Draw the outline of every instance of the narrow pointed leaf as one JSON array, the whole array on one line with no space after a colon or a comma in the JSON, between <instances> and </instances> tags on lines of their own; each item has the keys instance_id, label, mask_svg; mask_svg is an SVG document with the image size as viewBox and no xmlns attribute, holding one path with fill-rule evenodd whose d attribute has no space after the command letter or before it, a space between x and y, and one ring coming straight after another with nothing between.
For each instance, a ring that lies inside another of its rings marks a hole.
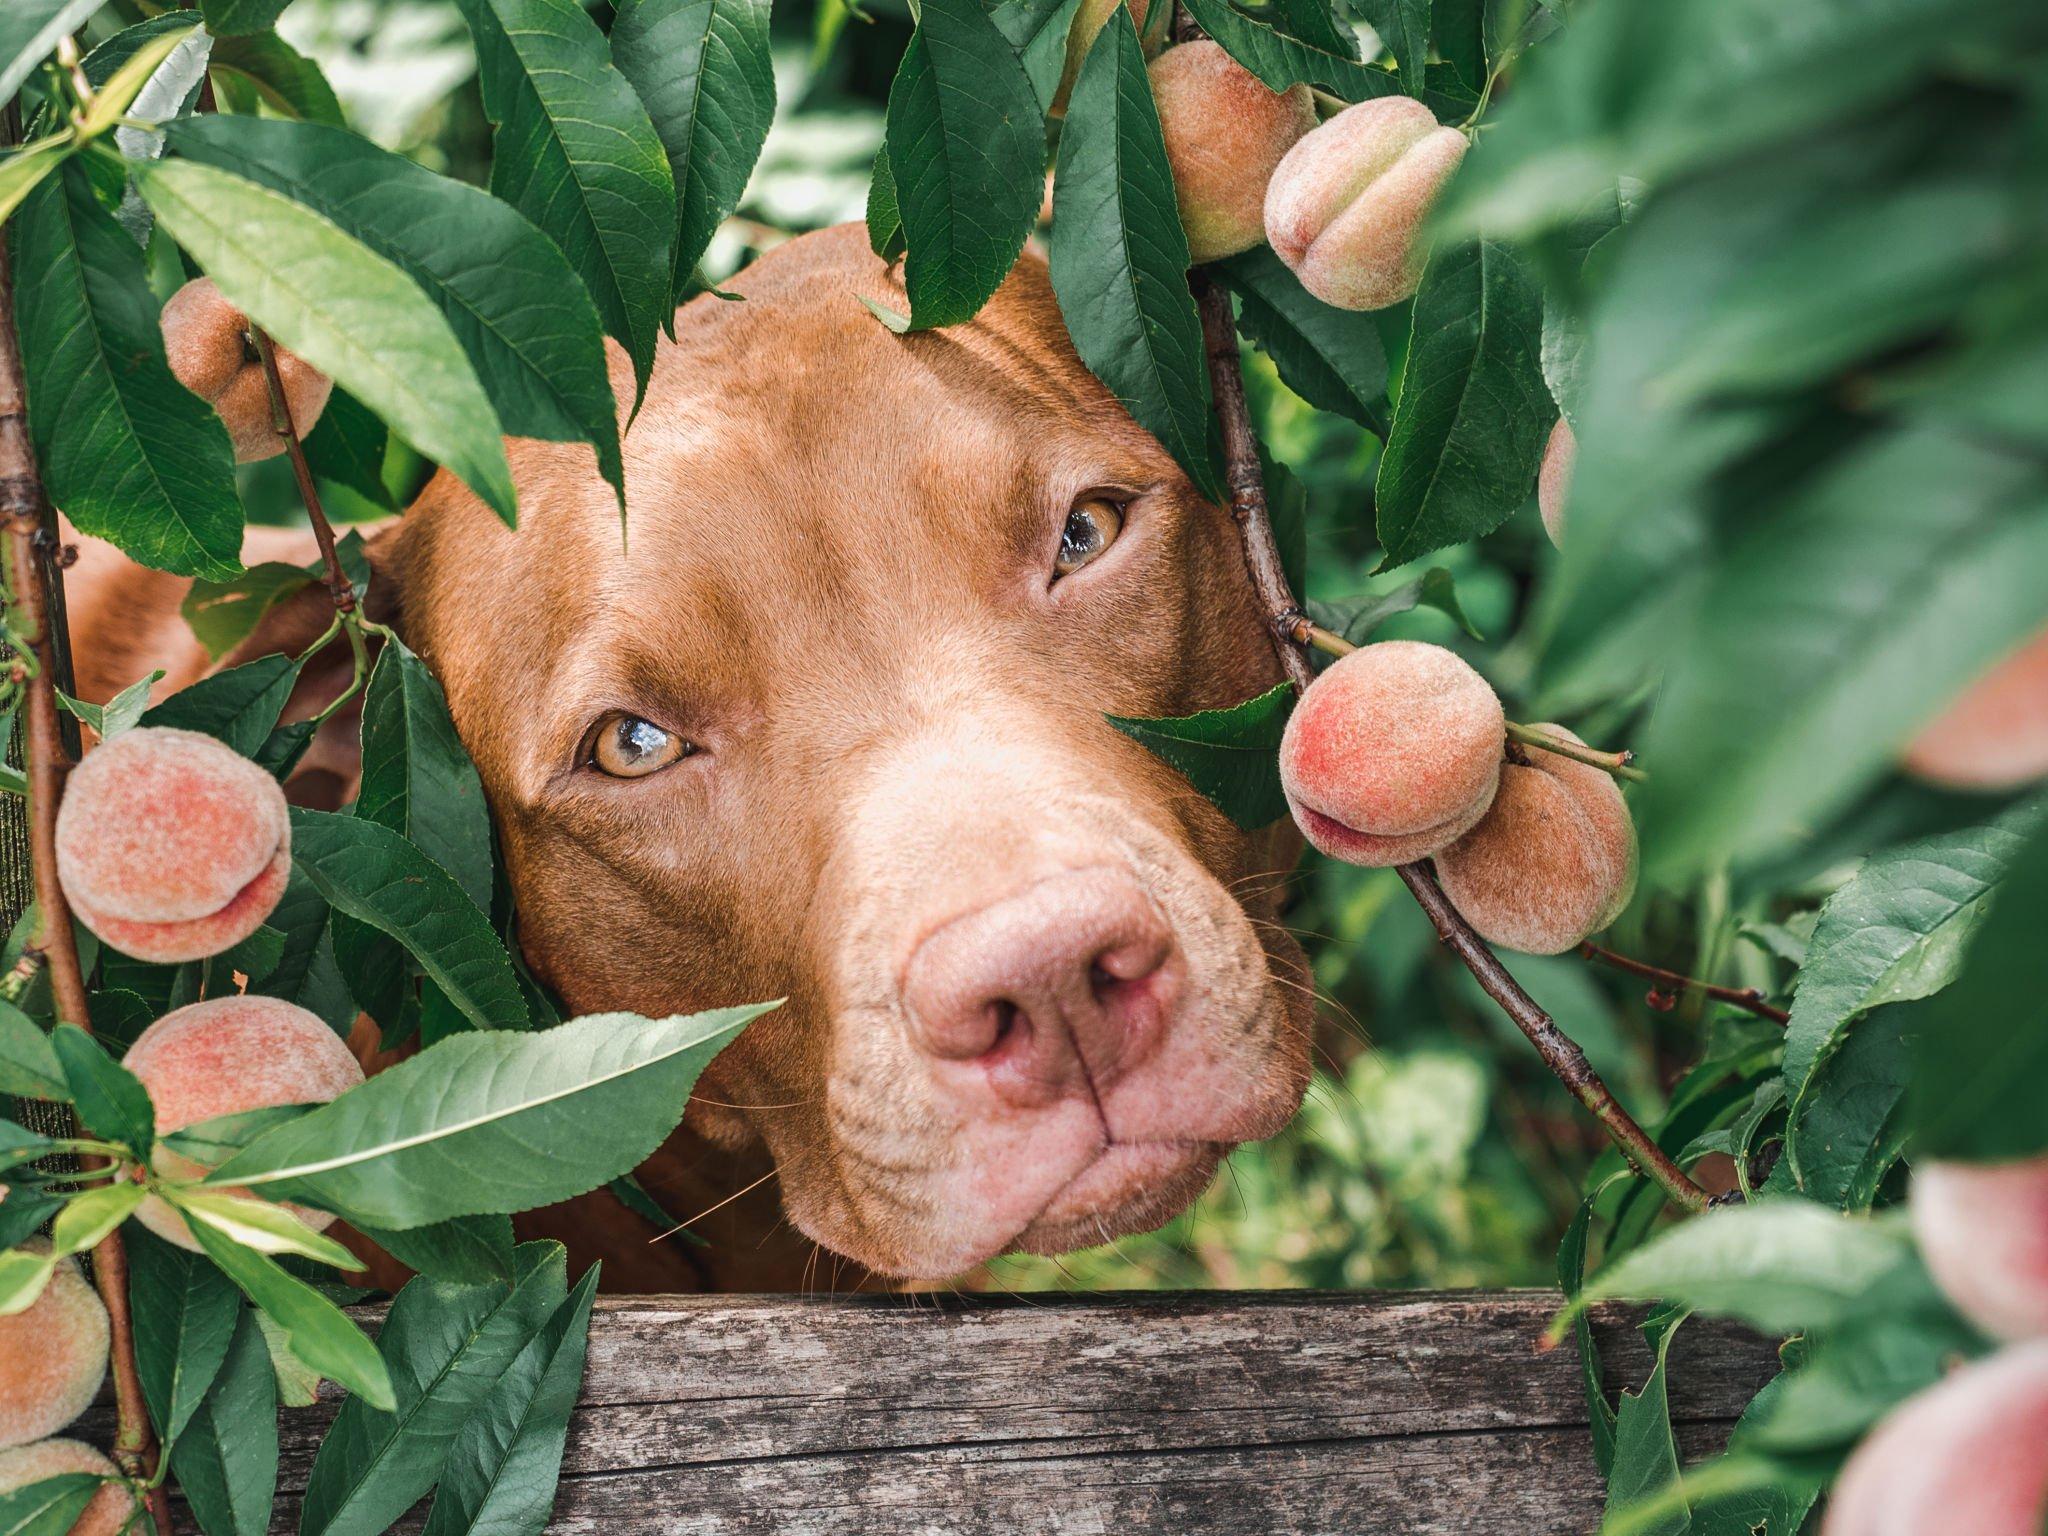
<instances>
[{"instance_id":1,"label":"narrow pointed leaf","mask_svg":"<svg viewBox=\"0 0 2048 1536\"><path fill-rule=\"evenodd\" d=\"M1200 319L1186 281L1189 253L1139 39L1127 8L1118 6L1091 46L1071 94L1054 183L1054 216L1050 255L1051 281L1070 334L1084 362L1178 461L1205 497L1217 500L1222 490L1209 452L1210 392Z\"/></svg>"},{"instance_id":2,"label":"narrow pointed leaf","mask_svg":"<svg viewBox=\"0 0 2048 1536\"><path fill-rule=\"evenodd\" d=\"M161 1240L139 1227L126 1234L130 1264L132 1311L138 1372L152 1419L164 1443L176 1443L217 1375L233 1338L243 1305L232 1283L204 1256Z\"/></svg>"},{"instance_id":3,"label":"narrow pointed leaf","mask_svg":"<svg viewBox=\"0 0 2048 1536\"><path fill-rule=\"evenodd\" d=\"M140 725L184 729L212 735L246 757L253 755L270 735L296 683L300 665L291 658L276 653L215 674L177 692L144 713Z\"/></svg>"},{"instance_id":4,"label":"narrow pointed leaf","mask_svg":"<svg viewBox=\"0 0 2048 1536\"><path fill-rule=\"evenodd\" d=\"M69 1088L46 1031L13 1004L0 999L0 1093L51 1100L68 1100Z\"/></svg>"},{"instance_id":5,"label":"narrow pointed leaf","mask_svg":"<svg viewBox=\"0 0 2048 1536\"><path fill-rule=\"evenodd\" d=\"M676 189L662 143L632 87L610 61L604 36L576 0L458 0L476 44L485 113L496 126L490 190L529 218L560 247L588 290L607 331L627 349L643 394L652 365L657 333L670 319L670 258L676 231Z\"/></svg>"},{"instance_id":6,"label":"narrow pointed leaf","mask_svg":"<svg viewBox=\"0 0 2048 1536\"><path fill-rule=\"evenodd\" d=\"M502 1215L456 1217L427 1226L398 1230L364 1227L358 1229L401 1264L433 1279L480 1285L512 1277L514 1242L510 1220Z\"/></svg>"},{"instance_id":7,"label":"narrow pointed leaf","mask_svg":"<svg viewBox=\"0 0 2048 1536\"><path fill-rule=\"evenodd\" d=\"M277 1477L279 1449L276 1378L256 1313L238 1308L232 1340L210 1389L171 1452L171 1464L178 1486L205 1536L265 1536L269 1529Z\"/></svg>"},{"instance_id":8,"label":"narrow pointed leaf","mask_svg":"<svg viewBox=\"0 0 2048 1536\"><path fill-rule=\"evenodd\" d=\"M475 1213L519 1211L571 1198L635 1167L674 1129L699 1071L746 1023L773 1005L757 1005L657 1020L619 1013L586 1017L547 1031L470 1033L451 1037L262 1138L217 1170L211 1182L247 1186L267 1198L301 1200L377 1227L410 1228Z\"/></svg>"},{"instance_id":9,"label":"narrow pointed leaf","mask_svg":"<svg viewBox=\"0 0 2048 1536\"><path fill-rule=\"evenodd\" d=\"M276 339L365 403L419 452L454 472L509 523L515 518L515 497L496 416L444 315L404 272L327 219L269 188L193 160L169 159L135 165L136 185L165 231L216 281L224 296Z\"/></svg>"},{"instance_id":10,"label":"narrow pointed leaf","mask_svg":"<svg viewBox=\"0 0 2048 1536\"><path fill-rule=\"evenodd\" d=\"M200 0L201 10L210 31L223 36L264 32L273 26L291 0Z\"/></svg>"},{"instance_id":11,"label":"narrow pointed leaf","mask_svg":"<svg viewBox=\"0 0 2048 1536\"><path fill-rule=\"evenodd\" d=\"M761 150L775 110L775 82L769 49L769 0L621 0L609 34L612 59L645 106L671 165L679 218L671 258L670 308L685 298L694 271L717 227L737 206Z\"/></svg>"},{"instance_id":12,"label":"narrow pointed leaf","mask_svg":"<svg viewBox=\"0 0 2048 1536\"><path fill-rule=\"evenodd\" d=\"M1239 297L1239 329L1273 361L1283 381L1312 405L1347 416L1383 438L1388 432L1388 362L1375 317L1368 314L1338 310L1312 297L1267 245L1261 245L1210 267Z\"/></svg>"},{"instance_id":13,"label":"narrow pointed leaf","mask_svg":"<svg viewBox=\"0 0 2048 1536\"><path fill-rule=\"evenodd\" d=\"M104 1479L85 1473L69 1473L35 1482L0 1495L0 1536L67 1536L101 1487Z\"/></svg>"},{"instance_id":14,"label":"narrow pointed leaf","mask_svg":"<svg viewBox=\"0 0 2048 1536\"><path fill-rule=\"evenodd\" d=\"M189 1219L209 1226L255 1251L272 1255L289 1253L344 1270L360 1269L360 1261L338 1242L315 1231L288 1209L268 1202L198 1189L167 1187L165 1196Z\"/></svg>"},{"instance_id":15,"label":"narrow pointed leaf","mask_svg":"<svg viewBox=\"0 0 2048 1536\"><path fill-rule=\"evenodd\" d=\"M108 539L140 563L182 574L222 579L238 572L242 516L227 433L213 409L177 383L165 360L157 303L147 284L142 251L98 201L85 161L73 160L33 190L9 224L31 432L50 495L81 531Z\"/></svg>"},{"instance_id":16,"label":"narrow pointed leaf","mask_svg":"<svg viewBox=\"0 0 2048 1536\"><path fill-rule=\"evenodd\" d=\"M1240 828L1250 831L1270 824L1288 811L1278 775L1278 746L1295 699L1291 685L1280 684L1265 693L1229 709L1205 711L1188 717L1146 720L1107 716L1110 725L1142 744L1181 773Z\"/></svg>"},{"instance_id":17,"label":"narrow pointed leaf","mask_svg":"<svg viewBox=\"0 0 2048 1536\"><path fill-rule=\"evenodd\" d=\"M10 0L0 11L0 103L11 99L38 64L50 55L63 37L80 29L101 7L106 0Z\"/></svg>"},{"instance_id":18,"label":"narrow pointed leaf","mask_svg":"<svg viewBox=\"0 0 2048 1536\"><path fill-rule=\"evenodd\" d=\"M362 717L362 777L355 814L401 833L451 875L480 911L487 911L491 902L492 863L490 822L478 774L455 731L441 687L421 661L401 642L392 640L381 651L366 694Z\"/></svg>"},{"instance_id":19,"label":"narrow pointed leaf","mask_svg":"<svg viewBox=\"0 0 2048 1536\"><path fill-rule=\"evenodd\" d=\"M99 1137L123 1143L145 1160L149 1156L154 1130L154 1112L147 1091L135 1075L113 1060L102 1045L75 1025L60 1024L49 1037L63 1072L82 1125Z\"/></svg>"},{"instance_id":20,"label":"narrow pointed leaf","mask_svg":"<svg viewBox=\"0 0 2048 1536\"><path fill-rule=\"evenodd\" d=\"M1319 86L1352 102L1404 93L1403 83L1387 70L1310 41L1306 41L1235 8L1228 0L1186 0L1187 8L1204 31L1238 62L1273 90L1284 90L1299 82ZM1405 94L1420 94L1411 88Z\"/></svg>"},{"instance_id":21,"label":"narrow pointed leaf","mask_svg":"<svg viewBox=\"0 0 2048 1536\"><path fill-rule=\"evenodd\" d=\"M130 1216L145 1196L141 1184L122 1178L86 1190L72 1197L52 1223L51 1236L53 1251L60 1255L77 1253L91 1248Z\"/></svg>"},{"instance_id":22,"label":"narrow pointed leaf","mask_svg":"<svg viewBox=\"0 0 2048 1536\"><path fill-rule=\"evenodd\" d=\"M271 31L244 35L215 37L210 57L210 69L247 81L264 104L283 114L303 121L345 126L344 115L334 92L318 65Z\"/></svg>"}]
</instances>

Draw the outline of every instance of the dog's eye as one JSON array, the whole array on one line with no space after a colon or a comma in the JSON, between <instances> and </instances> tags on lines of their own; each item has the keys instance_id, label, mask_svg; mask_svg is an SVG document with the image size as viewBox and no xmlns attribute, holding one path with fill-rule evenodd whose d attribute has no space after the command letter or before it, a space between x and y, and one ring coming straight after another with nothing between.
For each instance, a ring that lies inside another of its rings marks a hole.
<instances>
[{"instance_id":1,"label":"dog's eye","mask_svg":"<svg viewBox=\"0 0 2048 1536\"><path fill-rule=\"evenodd\" d=\"M614 715L601 724L590 752L590 764L606 775L619 778L645 777L691 754L695 749L690 743L645 719L627 715Z\"/></svg>"},{"instance_id":2,"label":"dog's eye","mask_svg":"<svg viewBox=\"0 0 2048 1536\"><path fill-rule=\"evenodd\" d=\"M1062 530L1060 546L1055 565L1057 575L1064 576L1078 570L1104 553L1120 534L1123 524L1122 510L1115 503L1100 497L1089 497L1077 503L1069 512Z\"/></svg>"}]
</instances>

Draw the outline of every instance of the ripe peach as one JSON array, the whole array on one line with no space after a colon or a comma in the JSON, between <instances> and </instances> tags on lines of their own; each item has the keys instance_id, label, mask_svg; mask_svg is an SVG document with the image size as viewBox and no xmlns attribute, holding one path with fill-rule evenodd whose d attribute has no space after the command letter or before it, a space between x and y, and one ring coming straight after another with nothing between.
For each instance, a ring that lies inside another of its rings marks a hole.
<instances>
[{"instance_id":1,"label":"ripe peach","mask_svg":"<svg viewBox=\"0 0 2048 1536\"><path fill-rule=\"evenodd\" d=\"M111 1331L106 1309L74 1259L61 1258L39 1297L24 1310L0 1317L0 1447L13 1447L37 1440L73 1422L90 1404L105 1379ZM48 1240L34 1239L22 1246L47 1255Z\"/></svg>"},{"instance_id":2,"label":"ripe peach","mask_svg":"<svg viewBox=\"0 0 2048 1536\"><path fill-rule=\"evenodd\" d=\"M95 748L70 776L56 828L58 871L65 894L85 925L117 951L152 962L175 962L215 955L246 938L262 924L280 900L290 875L289 823L283 791L272 776L212 737L178 729L147 727L128 730Z\"/></svg>"},{"instance_id":3,"label":"ripe peach","mask_svg":"<svg viewBox=\"0 0 2048 1536\"><path fill-rule=\"evenodd\" d=\"M91 1446L76 1440L54 1438L0 1452L0 1495L12 1492L44 1480L72 1473L88 1473L110 1478L120 1478L120 1471L110 1459ZM110 1482L100 1489L77 1522L72 1525L68 1536L113 1536L127 1528L136 1508L135 1494L125 1482Z\"/></svg>"},{"instance_id":4,"label":"ripe peach","mask_svg":"<svg viewBox=\"0 0 2048 1536\"><path fill-rule=\"evenodd\" d=\"M1151 63L1148 70L1160 117L1165 145L1192 260L1198 264L1242 252L1259 243L1263 233L1262 207L1268 182L1283 156L1316 122L1312 93L1304 84L1274 93L1212 41L1202 40L1172 46Z\"/></svg>"},{"instance_id":5,"label":"ripe peach","mask_svg":"<svg viewBox=\"0 0 2048 1536\"><path fill-rule=\"evenodd\" d=\"M1499 699L1483 678L1452 651L1417 641L1387 641L1364 646L1330 666L1305 692L1285 729L1279 755L1282 783L1295 819L1310 842L1331 856L1360 865L1389 866L1423 858L1443 848L1478 822L1491 802L1501 773L1505 723Z\"/></svg>"},{"instance_id":6,"label":"ripe peach","mask_svg":"<svg viewBox=\"0 0 2048 1536\"><path fill-rule=\"evenodd\" d=\"M1832 1492L1821 1536L1932 1536L1936 1533L1976 1536L2040 1536L2048 1510L2048 1339L2010 1347L1961 1369L1892 1410L1851 1455Z\"/></svg>"},{"instance_id":7,"label":"ripe peach","mask_svg":"<svg viewBox=\"0 0 2048 1536\"><path fill-rule=\"evenodd\" d=\"M1542 523L1553 545L1561 547L1564 534L1565 513L1576 456L1576 438L1568 422L1561 415L1552 429L1540 464L1537 485L1537 496Z\"/></svg>"},{"instance_id":8,"label":"ripe peach","mask_svg":"<svg viewBox=\"0 0 2048 1536\"><path fill-rule=\"evenodd\" d=\"M1981 1164L1929 1160L1915 1166L1909 1204L1913 1229L1927 1266L1956 1307L1986 1332L2009 1340L2048 1335L2048 1156L2012 1162Z\"/></svg>"},{"instance_id":9,"label":"ripe peach","mask_svg":"<svg viewBox=\"0 0 2048 1536\"><path fill-rule=\"evenodd\" d=\"M185 283L162 308L161 325L170 370L185 387L214 406L228 430L238 462L249 463L282 453L285 444L276 429L265 371L251 341L247 318L225 299L211 279L201 277ZM287 349L275 348L279 378L294 428L302 438L312 431L331 394L331 381Z\"/></svg>"},{"instance_id":10,"label":"ripe peach","mask_svg":"<svg viewBox=\"0 0 2048 1536\"><path fill-rule=\"evenodd\" d=\"M1278 164L1265 195L1265 237L1310 293L1334 307L1359 311L1381 309L1410 296L1418 285L1423 261L1416 234L1427 212L1463 156L1469 143L1459 130L1440 126L1428 108L1406 96L1387 96L1350 106L1300 139Z\"/></svg>"},{"instance_id":11,"label":"ripe peach","mask_svg":"<svg viewBox=\"0 0 2048 1536\"><path fill-rule=\"evenodd\" d=\"M1971 684L1942 714L1922 729L1907 747L1901 762L1907 771L1932 783L1962 789L1993 790L2014 788L2048 775L2048 630L2044 630Z\"/></svg>"},{"instance_id":12,"label":"ripe peach","mask_svg":"<svg viewBox=\"0 0 2048 1536\"><path fill-rule=\"evenodd\" d=\"M343 1041L317 1015L284 1000L253 995L230 995L178 1008L144 1029L123 1059L150 1092L159 1136L212 1118L271 1106L328 1102L365 1079L359 1063ZM152 1195L137 1209L137 1218L158 1236L188 1248L197 1248L180 1214ZM160 1145L152 1160L157 1173L172 1178L198 1178L205 1170L203 1166ZM288 1206L317 1230L332 1222L331 1214Z\"/></svg>"},{"instance_id":13,"label":"ripe peach","mask_svg":"<svg viewBox=\"0 0 2048 1536\"><path fill-rule=\"evenodd\" d=\"M1474 828L1435 856L1438 878L1449 900L1483 938L1508 948L1534 954L1561 953L1614 921L1633 896L1638 853L1632 821L1616 781L1601 769L1531 747L1528 765L1507 764L1491 807ZM1575 743L1580 739L1555 724L1536 728Z\"/></svg>"},{"instance_id":14,"label":"ripe peach","mask_svg":"<svg viewBox=\"0 0 2048 1536\"><path fill-rule=\"evenodd\" d=\"M1056 117L1064 115L1074 82L1090 48L1121 0L1081 0L1066 39L1064 64L1049 114ZM1128 0L1134 26L1142 33L1148 12L1147 0Z\"/></svg>"}]
</instances>

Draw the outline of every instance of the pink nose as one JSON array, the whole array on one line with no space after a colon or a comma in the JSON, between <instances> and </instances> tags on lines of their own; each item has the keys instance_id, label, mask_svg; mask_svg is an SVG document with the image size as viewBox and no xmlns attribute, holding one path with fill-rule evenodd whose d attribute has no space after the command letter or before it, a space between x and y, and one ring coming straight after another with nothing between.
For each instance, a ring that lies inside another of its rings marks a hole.
<instances>
[{"instance_id":1,"label":"pink nose","mask_svg":"<svg viewBox=\"0 0 2048 1536\"><path fill-rule=\"evenodd\" d=\"M904 974L904 999L916 1042L967 1090L984 1086L1007 1104L1033 1107L1090 1089L1098 1093L1157 1049L1177 999L1184 969L1171 930L1129 873L1100 867L1056 874L938 928L917 945Z\"/></svg>"}]
</instances>

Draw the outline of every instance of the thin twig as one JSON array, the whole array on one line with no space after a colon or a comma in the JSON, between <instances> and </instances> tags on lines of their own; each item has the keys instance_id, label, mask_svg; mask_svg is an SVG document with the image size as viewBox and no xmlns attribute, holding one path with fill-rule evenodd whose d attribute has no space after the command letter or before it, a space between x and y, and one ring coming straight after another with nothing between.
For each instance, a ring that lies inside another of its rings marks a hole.
<instances>
[{"instance_id":1,"label":"thin twig","mask_svg":"<svg viewBox=\"0 0 2048 1536\"><path fill-rule=\"evenodd\" d=\"M1758 988L1734 988L1715 984L1623 955L1589 941L1582 942L1578 950L1585 958L1652 981L1660 990L1672 993L1692 991L1739 1008L1780 1025L1789 1023L1790 1012L1770 1004Z\"/></svg>"},{"instance_id":2,"label":"thin twig","mask_svg":"<svg viewBox=\"0 0 2048 1536\"><path fill-rule=\"evenodd\" d=\"M280 376L274 345L262 328L251 325L250 334L266 377L275 432L283 441L326 571L325 582L337 613L348 615L357 608L353 584L339 560L335 536L324 510Z\"/></svg>"},{"instance_id":3,"label":"thin twig","mask_svg":"<svg viewBox=\"0 0 2048 1536\"><path fill-rule=\"evenodd\" d=\"M51 557L56 542L54 513L45 493L28 434L25 384L14 317L11 270L4 244L0 244L0 526L4 526L6 575L16 634L37 660L24 699L25 750L31 856L38 921L33 947L44 958L57 1019L91 1032L86 988L67 902L56 873L55 828L64 782L71 765L57 704L61 578ZM147 1484L156 1476L158 1453L138 1374L129 1297L125 1248L118 1226L92 1249L92 1275L109 1317L111 1365L118 1403L114 1458L128 1477ZM146 1502L160 1536L172 1536L168 1500L160 1485L149 1489Z\"/></svg>"},{"instance_id":4,"label":"thin twig","mask_svg":"<svg viewBox=\"0 0 2048 1536\"><path fill-rule=\"evenodd\" d=\"M1226 293L1198 274L1192 281L1201 312L1210 377L1224 448L1231 510L1243 536L1245 557L1271 640L1291 682L1305 689L1312 675L1303 645L1312 641L1308 624L1288 586L1268 515L1256 445L1246 404L1236 331ZM1591 1112L1635 1169L1661 1186L1674 1202L1691 1211L1705 1210L1711 1198L1665 1154L1611 1094L1578 1047L1516 981L1445 896L1426 863L1400 865L1398 872L1430 919L1440 937L1533 1044L1547 1066Z\"/></svg>"}]
</instances>

